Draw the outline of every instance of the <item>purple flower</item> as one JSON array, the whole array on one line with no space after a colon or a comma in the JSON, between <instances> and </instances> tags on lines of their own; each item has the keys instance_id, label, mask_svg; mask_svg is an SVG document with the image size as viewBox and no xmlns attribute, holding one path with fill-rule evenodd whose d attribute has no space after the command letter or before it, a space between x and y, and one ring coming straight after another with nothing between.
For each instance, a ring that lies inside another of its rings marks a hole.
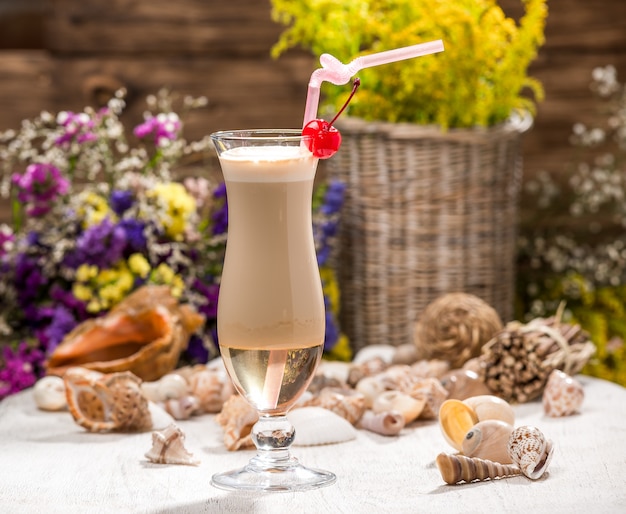
<instances>
[{"instance_id":1,"label":"purple flower","mask_svg":"<svg viewBox=\"0 0 626 514\"><path fill-rule=\"evenodd\" d=\"M61 305L57 305L53 310L51 322L44 330L45 335L47 339L47 350L48 354L58 346L65 336L68 333L78 324L76 319L68 309Z\"/></svg>"},{"instance_id":2,"label":"purple flower","mask_svg":"<svg viewBox=\"0 0 626 514\"><path fill-rule=\"evenodd\" d=\"M228 212L227 195L225 183L221 182L215 189L213 193L214 199L224 199L224 202L221 207L213 212L211 216L212 223L212 231L213 235L218 235L226 233L228 229Z\"/></svg>"},{"instance_id":3,"label":"purple flower","mask_svg":"<svg viewBox=\"0 0 626 514\"><path fill-rule=\"evenodd\" d=\"M137 219L128 219L124 219L119 222L118 226L124 231L129 249L133 252L141 252L147 248L147 240L144 232L145 228L145 224Z\"/></svg>"},{"instance_id":4,"label":"purple flower","mask_svg":"<svg viewBox=\"0 0 626 514\"><path fill-rule=\"evenodd\" d=\"M87 113L74 113L70 111L65 111L58 114L57 122L65 128L65 132L55 140L55 145L62 146L69 144L74 140L80 144L96 140L97 136L93 130L95 123Z\"/></svg>"},{"instance_id":5,"label":"purple flower","mask_svg":"<svg viewBox=\"0 0 626 514\"><path fill-rule=\"evenodd\" d=\"M131 207L134 201L134 197L132 193L133 192L120 190L116 190L111 193L109 203L111 208L116 214L120 216L127 210Z\"/></svg>"},{"instance_id":6,"label":"purple flower","mask_svg":"<svg viewBox=\"0 0 626 514\"><path fill-rule=\"evenodd\" d=\"M159 113L156 117L150 116L141 124L135 127L133 132L137 138L142 139L150 135L153 136L155 144L159 146L169 140L175 140L181 128L181 124L180 119L176 113L171 112L169 113Z\"/></svg>"},{"instance_id":7,"label":"purple flower","mask_svg":"<svg viewBox=\"0 0 626 514\"><path fill-rule=\"evenodd\" d=\"M43 287L47 284L47 280L41 272L37 261L31 258L27 255L23 253L19 253L16 257L15 262L15 290L17 291L18 303L20 307L25 310L35 301Z\"/></svg>"},{"instance_id":8,"label":"purple flower","mask_svg":"<svg viewBox=\"0 0 626 514\"><path fill-rule=\"evenodd\" d=\"M100 268L106 268L110 267L122 258L125 247L127 242L126 233L123 228L118 225L113 224L107 217L101 223L90 227L86 230L77 238L75 250L66 257L65 264L70 267L77 268L82 264L94 265Z\"/></svg>"},{"instance_id":9,"label":"purple flower","mask_svg":"<svg viewBox=\"0 0 626 514\"><path fill-rule=\"evenodd\" d=\"M324 202L320 209L323 214L330 215L340 211L344 201L346 187L345 183L338 181L330 181L324 197Z\"/></svg>"},{"instance_id":10,"label":"purple flower","mask_svg":"<svg viewBox=\"0 0 626 514\"><path fill-rule=\"evenodd\" d=\"M198 279L195 279L192 285L192 289L201 294L206 299L206 303L197 306L198 311L206 316L207 319L215 319L217 315L217 304L219 293L219 285L214 283L207 284Z\"/></svg>"},{"instance_id":11,"label":"purple flower","mask_svg":"<svg viewBox=\"0 0 626 514\"><path fill-rule=\"evenodd\" d=\"M27 215L37 217L42 216L50 210L54 201L57 197L66 193L69 189L69 181L62 176L60 170L53 165L42 163L35 163L29 165L23 174L13 174L12 181L18 189L17 197L20 202L28 205L26 212Z\"/></svg>"},{"instance_id":12,"label":"purple flower","mask_svg":"<svg viewBox=\"0 0 626 514\"><path fill-rule=\"evenodd\" d=\"M8 346L4 346L0 361L4 361L4 366L0 368L0 400L11 394L18 392L33 385L42 374L44 358L44 354L39 349L30 347L26 342L21 342L15 350Z\"/></svg>"},{"instance_id":13,"label":"purple flower","mask_svg":"<svg viewBox=\"0 0 626 514\"><path fill-rule=\"evenodd\" d=\"M327 351L331 350L337 342L339 337L339 332L336 321L331 309L330 302L329 298L324 294L324 301L326 309L325 315L326 321L325 325L325 329L324 350Z\"/></svg>"}]
</instances>

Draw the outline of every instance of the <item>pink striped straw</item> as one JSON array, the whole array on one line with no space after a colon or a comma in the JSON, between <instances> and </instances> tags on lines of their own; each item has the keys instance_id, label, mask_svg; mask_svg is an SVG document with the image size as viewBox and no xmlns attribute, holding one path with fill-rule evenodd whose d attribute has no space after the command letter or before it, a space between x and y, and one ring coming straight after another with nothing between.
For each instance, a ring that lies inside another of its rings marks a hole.
<instances>
[{"instance_id":1,"label":"pink striped straw","mask_svg":"<svg viewBox=\"0 0 626 514\"><path fill-rule=\"evenodd\" d=\"M362 69L427 55L444 51L444 46L441 40L434 41L391 50L355 58L347 66L330 54L321 54L320 61L322 67L315 70L312 74L309 82L305 109L303 126L317 117L321 85L324 80L335 85L346 85L355 74Z\"/></svg>"}]
</instances>

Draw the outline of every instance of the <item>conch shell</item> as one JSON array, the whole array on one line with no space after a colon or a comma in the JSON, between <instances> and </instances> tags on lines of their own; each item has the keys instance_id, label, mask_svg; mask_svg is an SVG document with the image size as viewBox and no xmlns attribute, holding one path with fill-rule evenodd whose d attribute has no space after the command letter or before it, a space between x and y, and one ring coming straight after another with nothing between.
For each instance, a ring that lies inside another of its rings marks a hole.
<instances>
[{"instance_id":1,"label":"conch shell","mask_svg":"<svg viewBox=\"0 0 626 514\"><path fill-rule=\"evenodd\" d=\"M105 316L85 321L69 333L51 355L46 365L48 374L61 375L70 367L79 366L105 373L129 371L146 381L153 381L174 369L178 362L181 353L187 346L190 335L204 324L204 317L188 305L180 305L172 295L169 286L142 286L118 304Z\"/></svg>"},{"instance_id":2,"label":"conch shell","mask_svg":"<svg viewBox=\"0 0 626 514\"><path fill-rule=\"evenodd\" d=\"M521 474L520 470L515 466L508 464L503 464L483 459L468 457L461 455L452 455L441 453L436 457L436 463L439 470L444 481L449 484L469 483L476 481L481 481L519 475Z\"/></svg>"},{"instance_id":3,"label":"conch shell","mask_svg":"<svg viewBox=\"0 0 626 514\"><path fill-rule=\"evenodd\" d=\"M515 429L511 434L508 444L508 451L513 463L517 464L524 475L529 478L535 480L540 478L546 470L551 460L554 448L552 442L546 438L538 428L530 426L522 426Z\"/></svg>"},{"instance_id":4,"label":"conch shell","mask_svg":"<svg viewBox=\"0 0 626 514\"><path fill-rule=\"evenodd\" d=\"M162 431L156 431L152 433L152 448L144 455L148 460L154 463L163 464L174 464L191 465L196 466L200 464L199 460L195 459L192 454L188 452L184 445L185 436L181 429L175 424L171 424Z\"/></svg>"},{"instance_id":5,"label":"conch shell","mask_svg":"<svg viewBox=\"0 0 626 514\"><path fill-rule=\"evenodd\" d=\"M106 375L86 368L75 367L68 369L64 376L68 408L76 423L92 432L107 432L111 431L132 432L139 432L151 429L153 425L148 400L144 397L140 386L141 379L129 372L120 372Z\"/></svg>"}]
</instances>

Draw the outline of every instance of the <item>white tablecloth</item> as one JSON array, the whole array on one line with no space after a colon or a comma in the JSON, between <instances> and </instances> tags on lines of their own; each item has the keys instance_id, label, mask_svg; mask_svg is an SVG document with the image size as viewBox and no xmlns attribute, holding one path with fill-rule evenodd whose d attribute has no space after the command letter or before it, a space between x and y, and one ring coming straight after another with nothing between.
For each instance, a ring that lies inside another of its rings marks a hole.
<instances>
[{"instance_id":1,"label":"white tablecloth","mask_svg":"<svg viewBox=\"0 0 626 514\"><path fill-rule=\"evenodd\" d=\"M186 448L202 461L199 467L151 464L143 456L151 446L151 434L91 434L75 424L68 412L49 413L36 409L30 389L0 402L0 513L89 513L112 512L165 513L228 512L239 513L375 513L464 512L499 513L505 512L596 513L626 512L626 389L601 380L579 377L585 388L586 399L581 414L557 419L545 417L539 402L516 406L516 426L528 424L538 426L555 444L555 454L547 474L537 482L520 477L454 486L444 484L434 463L435 456L442 451L453 453L442 437L437 422L423 422L406 429L398 437L385 437L361 430L356 440L322 447L294 447L294 453L304 464L334 471L338 478L333 486L307 492L258 494L223 491L210 486L212 473L241 466L254 454L250 451L227 452L222 443L222 433L211 415L178 422L186 435Z\"/></svg>"}]
</instances>

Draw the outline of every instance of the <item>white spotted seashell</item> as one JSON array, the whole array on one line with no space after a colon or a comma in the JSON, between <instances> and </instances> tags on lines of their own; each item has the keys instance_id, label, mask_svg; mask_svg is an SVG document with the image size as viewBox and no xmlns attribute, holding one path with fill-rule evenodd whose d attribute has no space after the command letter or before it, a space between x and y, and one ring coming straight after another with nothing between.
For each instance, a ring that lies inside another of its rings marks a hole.
<instances>
[{"instance_id":1,"label":"white spotted seashell","mask_svg":"<svg viewBox=\"0 0 626 514\"><path fill-rule=\"evenodd\" d=\"M33 389L34 398L37 408L48 411L58 411L67 407L66 391L64 382L62 378L57 376L50 375L42 378L37 381Z\"/></svg>"},{"instance_id":2,"label":"white spotted seashell","mask_svg":"<svg viewBox=\"0 0 626 514\"><path fill-rule=\"evenodd\" d=\"M293 425L295 429L295 433L294 446L312 446L339 443L355 439L357 434L356 430L347 420L327 409L320 407L311 406L293 409L286 416Z\"/></svg>"},{"instance_id":3,"label":"white spotted seashell","mask_svg":"<svg viewBox=\"0 0 626 514\"><path fill-rule=\"evenodd\" d=\"M572 377L562 371L554 369L550 374L543 393L542 401L545 414L552 417L559 417L572 415L580 411L584 398L584 391L582 385Z\"/></svg>"},{"instance_id":4,"label":"white spotted seashell","mask_svg":"<svg viewBox=\"0 0 626 514\"><path fill-rule=\"evenodd\" d=\"M508 444L508 449L509 455L513 463L517 465L525 476L534 480L540 478L546 470L551 460L554 450L552 442L546 438L538 428L530 426L522 426L513 430L510 436Z\"/></svg>"}]
</instances>

